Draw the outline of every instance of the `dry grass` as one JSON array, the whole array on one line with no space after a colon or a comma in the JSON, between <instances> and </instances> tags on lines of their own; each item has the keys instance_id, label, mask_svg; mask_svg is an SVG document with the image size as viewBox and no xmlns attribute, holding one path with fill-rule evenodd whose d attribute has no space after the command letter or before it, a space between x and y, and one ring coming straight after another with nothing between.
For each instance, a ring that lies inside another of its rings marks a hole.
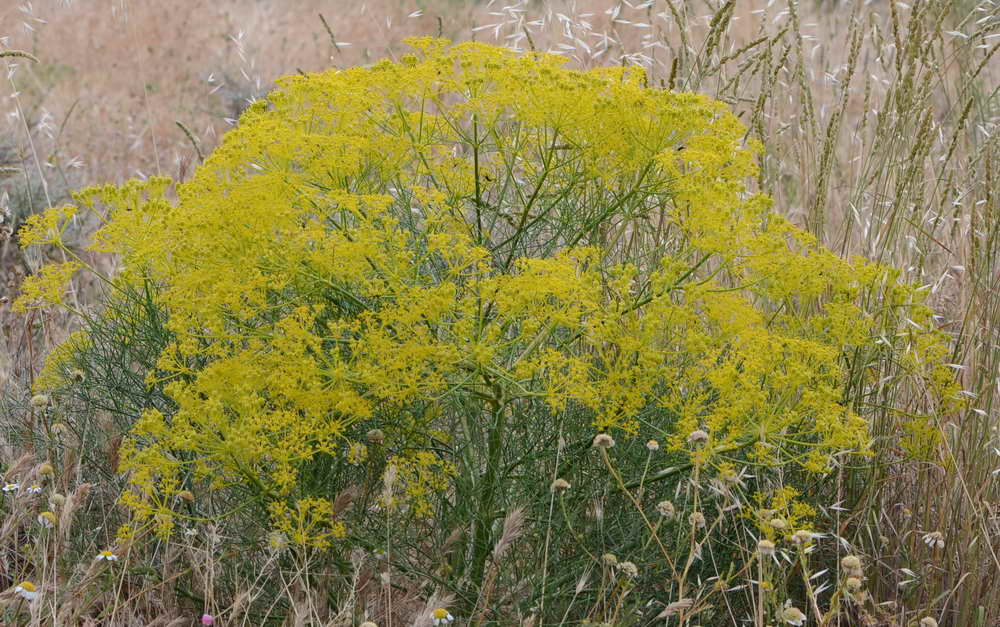
<instances>
[{"instance_id":1,"label":"dry grass","mask_svg":"<svg viewBox=\"0 0 1000 627\"><path fill-rule=\"evenodd\" d=\"M0 30L5 48L27 50L40 60L3 59L12 71L0 90L17 175L0 180L0 187L10 195L18 181L45 180L52 191L69 184L115 181L158 173L184 179L197 162L197 152L180 121L207 154L249 100L263 95L280 74L362 64L400 52L404 36L439 34L457 40L472 38L563 53L580 67L623 63L647 66L651 84L700 91L729 102L766 148L759 186L773 195L778 209L844 255L857 254L898 266L933 293L941 328L953 335L955 371L970 400L963 411L941 417L943 444L936 459L890 465L844 481L842 497L864 505L857 517L845 514L837 531L872 554L878 567L869 584L884 613L902 626L926 609L953 625L1000 625L1000 491L997 486L1000 329L1000 6L996 1L869 1L860 3L692 0L469 3L456 0L342 2L237 0L155 2L54 1L0 6ZM18 319L0 304L0 408L26 406L28 382L41 354L66 334L67 318L50 313ZM23 257L10 240L0 243L0 297L7 296L39 260ZM922 403L919 385L882 371L886 393ZM307 591L293 578L287 584L300 616L329 616L332 610L308 606ZM899 429L899 415L876 415L874 432L891 442ZM427 623L429 611L415 596L400 595L399 606ZM378 588L376 572L357 566L357 594ZM921 538L934 530L945 534L946 550L929 554ZM187 560L206 571L197 576L210 577L211 558ZM6 419L30 420L30 414L8 410ZM168 600L149 615L173 610ZM317 15L325 15L336 43ZM16 452L4 442L4 457Z\"/></svg>"}]
</instances>

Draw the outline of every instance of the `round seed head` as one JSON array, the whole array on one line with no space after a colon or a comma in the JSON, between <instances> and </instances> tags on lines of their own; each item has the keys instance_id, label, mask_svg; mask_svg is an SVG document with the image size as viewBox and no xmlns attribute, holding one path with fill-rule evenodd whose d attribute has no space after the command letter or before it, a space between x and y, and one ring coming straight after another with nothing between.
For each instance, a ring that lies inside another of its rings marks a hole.
<instances>
[{"instance_id":1,"label":"round seed head","mask_svg":"<svg viewBox=\"0 0 1000 627\"><path fill-rule=\"evenodd\" d=\"M765 556L769 556L774 554L776 548L774 542L766 539L761 539L758 543L757 547L760 554Z\"/></svg>"},{"instance_id":2,"label":"round seed head","mask_svg":"<svg viewBox=\"0 0 1000 627\"><path fill-rule=\"evenodd\" d=\"M658 503L656 507L658 513L661 516L668 519L672 519L675 515L676 512L675 507L671 502L666 500Z\"/></svg>"},{"instance_id":3,"label":"round seed head","mask_svg":"<svg viewBox=\"0 0 1000 627\"><path fill-rule=\"evenodd\" d=\"M688 443L695 445L698 445L706 443L710 437L706 431L700 429L694 431L690 433L687 439Z\"/></svg>"},{"instance_id":4,"label":"round seed head","mask_svg":"<svg viewBox=\"0 0 1000 627\"><path fill-rule=\"evenodd\" d=\"M601 433L596 436L593 441L593 447L598 448L609 449L615 445L615 441L610 435L605 433Z\"/></svg>"},{"instance_id":5,"label":"round seed head","mask_svg":"<svg viewBox=\"0 0 1000 627\"><path fill-rule=\"evenodd\" d=\"M812 532L805 530L798 530L792 535L791 540L794 544L799 545L803 545L813 540L814 536Z\"/></svg>"},{"instance_id":6,"label":"round seed head","mask_svg":"<svg viewBox=\"0 0 1000 627\"><path fill-rule=\"evenodd\" d=\"M851 570L859 569L861 566L861 562L859 557L855 555L848 555L843 558L841 562L842 567L846 569Z\"/></svg>"},{"instance_id":7,"label":"round seed head","mask_svg":"<svg viewBox=\"0 0 1000 627\"><path fill-rule=\"evenodd\" d=\"M806 621L806 615L799 609L793 606L789 606L784 608L781 614L781 619L787 624L798 626L804 625Z\"/></svg>"},{"instance_id":8,"label":"round seed head","mask_svg":"<svg viewBox=\"0 0 1000 627\"><path fill-rule=\"evenodd\" d=\"M551 487L552 492L563 492L571 488L571 484L563 478L558 478L552 482Z\"/></svg>"}]
</instances>

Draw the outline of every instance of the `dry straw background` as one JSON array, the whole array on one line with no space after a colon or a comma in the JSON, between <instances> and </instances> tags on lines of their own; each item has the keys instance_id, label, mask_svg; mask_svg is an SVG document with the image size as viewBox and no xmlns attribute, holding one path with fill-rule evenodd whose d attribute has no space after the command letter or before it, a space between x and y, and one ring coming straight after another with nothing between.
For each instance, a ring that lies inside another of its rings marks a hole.
<instances>
[{"instance_id":1,"label":"dry straw background","mask_svg":"<svg viewBox=\"0 0 1000 627\"><path fill-rule=\"evenodd\" d=\"M776 209L813 232L834 250L892 263L933 293L939 325L954 336L953 367L970 400L969 411L940 420L943 443L937 461L889 468L873 486L844 486L866 505L851 523L881 552L874 557L885 574L872 595L899 604L902 625L906 608L937 606L954 625L996 625L1000 619L1000 509L998 433L1000 383L1000 4L994 0L803 0L512 0L471 2L463 0L175 0L167 3L148 0L0 0L0 48L26 50L39 59L2 58L6 78L0 83L0 193L15 225L30 211L65 199L66 190L80 185L162 174L184 180L249 102L264 95L279 75L369 63L402 53L407 35L439 35L455 40L473 39L564 54L577 67L625 63L648 67L650 84L703 92L729 103L766 147L758 186L774 196ZM21 278L41 264L8 238L0 246L0 397L7 403L24 403L41 356L71 330L61 313L16 317L8 308ZM943 560L919 563L907 559L924 532L942 530L949 546ZM885 380L886 389L920 403L920 390L904 381ZM873 427L878 435L897 429L896 416L884 415ZM89 285L80 284L77 298L93 307ZM5 458L18 452L2 443ZM81 239L92 225L79 224Z\"/></svg>"}]
</instances>

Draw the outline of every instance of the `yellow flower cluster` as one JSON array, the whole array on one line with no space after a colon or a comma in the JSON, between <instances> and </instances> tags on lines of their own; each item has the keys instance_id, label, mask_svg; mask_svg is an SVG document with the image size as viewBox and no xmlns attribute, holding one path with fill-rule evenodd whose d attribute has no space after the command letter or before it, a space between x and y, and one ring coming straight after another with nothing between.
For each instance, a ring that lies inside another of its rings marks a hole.
<instances>
[{"instance_id":1,"label":"yellow flower cluster","mask_svg":"<svg viewBox=\"0 0 1000 627\"><path fill-rule=\"evenodd\" d=\"M216 489L248 484L272 501L272 519L287 536L318 547L337 533L314 530L332 514L321 499L294 500L310 460L350 446L347 432L354 424L458 395L495 404L498 416L513 412L511 401L541 399L551 411L583 410L597 429L635 434L644 422L669 435L669 445L697 457L748 445L763 464L800 463L824 471L833 452L868 450L866 421L839 401L846 375L843 355L868 344L873 320L856 298L896 279L892 271L858 260L842 260L769 209L770 199L746 190L743 180L754 174L756 145L745 141L745 129L723 104L703 96L649 89L637 68L566 69L562 58L468 43L451 47L442 40L420 39L403 62L283 78L268 99L254 104L172 202L165 178L85 190L74 197L81 206L107 208L92 249L121 254L126 269L117 281L151 281L175 339L162 354L148 383L162 383L178 409L169 417L148 409L121 450L133 485L127 499L141 517L153 517L190 481ZM417 513L429 512L428 493L444 490L453 467L429 451L409 451L391 459ZM48 270L26 288L28 300L60 301L56 286L77 268L71 263ZM929 325L910 331L924 360L935 358L940 339ZM33 241L48 242L67 209L32 225ZM688 433L706 432L705 445L685 446ZM355 464L363 459L359 449L346 456ZM933 370L941 390L950 382Z\"/></svg>"}]
</instances>

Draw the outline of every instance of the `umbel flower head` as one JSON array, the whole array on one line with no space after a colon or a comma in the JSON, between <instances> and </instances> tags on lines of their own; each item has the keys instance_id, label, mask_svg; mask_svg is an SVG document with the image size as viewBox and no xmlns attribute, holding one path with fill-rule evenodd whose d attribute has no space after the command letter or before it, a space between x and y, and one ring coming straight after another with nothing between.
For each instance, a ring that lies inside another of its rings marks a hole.
<instances>
[{"instance_id":1,"label":"umbel flower head","mask_svg":"<svg viewBox=\"0 0 1000 627\"><path fill-rule=\"evenodd\" d=\"M476 42L457 44L426 38L408 40L414 51L406 60L280 79L274 93L252 105L190 180L176 186L163 177L79 191L72 205L33 216L21 230L22 244L48 245L80 208L102 216L91 250L120 256L122 287L156 286L152 304L162 311L170 340L154 362L171 410L145 409L120 447L120 471L131 482L120 501L134 511L136 525L153 525L162 536L175 531L174 515L155 502L165 486L210 483L214 492L253 490L298 498L269 507L272 525L296 544L318 546L342 537L328 487L308 476L322 459L345 465L329 476L353 476L369 465L394 464L398 474L380 507L408 507L416 516L429 517L455 484L455 465L425 443L447 422L424 408L457 406L495 385L506 399L532 401L599 433L593 444L606 453L617 437L635 436L649 409L679 416L658 445L698 461L774 434L810 434L760 453L770 468L788 464L823 472L832 453L868 452L870 439L865 418L838 403L846 374L843 353L867 342L877 320L858 304L863 289L906 294L878 310L906 307L906 317L919 325L929 314L885 267L841 258L770 208L771 200L748 189L760 148L725 104L701 95L652 88L638 66L574 70L558 55L517 52ZM61 305L79 261L46 265L24 282L18 309ZM425 417L409 442L395 428L351 450L348 435L374 426L387 406ZM645 233L652 217L675 236L636 247L606 231ZM908 331L923 355L937 355L934 324ZM72 349L45 365L55 381L74 365ZM935 364L919 364L928 381L946 381ZM767 303L794 302L796 311L774 316ZM98 340L83 333L74 346Z\"/></svg>"}]
</instances>

